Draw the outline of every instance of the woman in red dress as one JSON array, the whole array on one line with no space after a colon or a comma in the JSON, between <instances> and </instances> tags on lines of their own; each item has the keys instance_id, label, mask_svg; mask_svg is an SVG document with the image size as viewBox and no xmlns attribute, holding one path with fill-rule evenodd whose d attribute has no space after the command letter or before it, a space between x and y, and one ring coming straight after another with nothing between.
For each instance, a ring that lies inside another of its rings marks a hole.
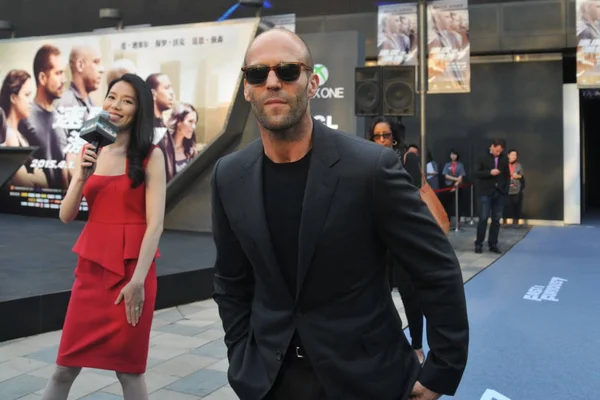
<instances>
[{"instance_id":1,"label":"woman in red dress","mask_svg":"<svg viewBox=\"0 0 600 400\"><path fill-rule=\"evenodd\" d=\"M125 400L146 400L148 396L144 376L147 360L150 333L157 289L155 259L159 257L158 246L163 227L166 185L164 158L160 149L152 146L153 130L153 101L151 92L142 79L135 75L127 74L111 83L103 105L118 130L116 142L103 148L96 154L93 145L86 145L76 166L74 175L60 209L60 219L67 224L78 214L82 196L86 198L90 209L88 221L73 249L79 256L71 295L57 358L57 366L42 396L42 400L65 400L75 379L83 367L102 369L115 371L122 386Z\"/></svg>"}]
</instances>

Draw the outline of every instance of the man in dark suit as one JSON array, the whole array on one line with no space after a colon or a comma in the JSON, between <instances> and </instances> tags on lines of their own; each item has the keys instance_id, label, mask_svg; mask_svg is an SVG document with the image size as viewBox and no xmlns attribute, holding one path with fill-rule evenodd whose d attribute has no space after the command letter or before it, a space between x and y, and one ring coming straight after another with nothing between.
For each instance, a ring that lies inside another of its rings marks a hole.
<instances>
[{"instance_id":1,"label":"man in dark suit","mask_svg":"<svg viewBox=\"0 0 600 400\"><path fill-rule=\"evenodd\" d=\"M311 118L309 101L316 93L320 79L312 72L313 58L305 43L293 33L277 28L257 36L246 53L244 72L245 95L259 123L261 139L216 162L212 182L213 233L217 251L214 296L223 323L229 363L228 378L231 386L241 400L403 399L436 400L443 394L455 394L468 358L468 324L461 270L451 245L435 221L392 150L357 137L332 130ZM428 324L429 355L422 369L406 338L386 280L385 254L388 247L408 271L418 292Z\"/></svg>"},{"instance_id":2,"label":"man in dark suit","mask_svg":"<svg viewBox=\"0 0 600 400\"><path fill-rule=\"evenodd\" d=\"M477 186L480 198L479 211L479 220L477 228L477 235L475 243L475 253L481 254L487 228L487 222L490 215L492 220L489 228L488 245L490 251L499 254L503 253L498 246L499 229L510 181L510 173L507 156L503 153L505 146L504 140L500 139L494 139L487 154L479 158L475 170L475 177L478 181Z\"/></svg>"}]
</instances>

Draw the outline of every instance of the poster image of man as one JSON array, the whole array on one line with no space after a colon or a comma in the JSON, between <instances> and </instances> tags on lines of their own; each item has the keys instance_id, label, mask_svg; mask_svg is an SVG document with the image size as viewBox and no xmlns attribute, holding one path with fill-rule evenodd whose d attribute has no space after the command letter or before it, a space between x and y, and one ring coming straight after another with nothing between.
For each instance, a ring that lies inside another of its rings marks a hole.
<instances>
[{"instance_id":1,"label":"poster image of man","mask_svg":"<svg viewBox=\"0 0 600 400\"><path fill-rule=\"evenodd\" d=\"M3 211L37 215L55 216L73 173L76 160L85 142L79 135L83 123L100 112L109 83L125 73L133 73L148 81L154 98L155 141L163 151L170 180L196 157L206 145L222 133L240 79L244 53L256 30L255 21L227 21L227 23L204 23L144 29L143 36L138 30L101 34L88 34L0 40L0 82L2 86L0 122L0 145L37 147L30 159L0 190L0 201ZM84 198L81 203L82 219L86 216L87 204ZM34 211L30 208L47 209Z\"/></svg>"},{"instance_id":2,"label":"poster image of man","mask_svg":"<svg viewBox=\"0 0 600 400\"><path fill-rule=\"evenodd\" d=\"M417 29L417 18L416 5L394 4L394 5L379 6L378 21L378 65L416 65L417 61L418 38Z\"/></svg>"},{"instance_id":3,"label":"poster image of man","mask_svg":"<svg viewBox=\"0 0 600 400\"><path fill-rule=\"evenodd\" d=\"M155 130L155 140L165 155L165 165L167 182L173 178L176 172L175 157L175 153L172 135L169 134L164 118L164 114L168 112L172 109L175 99L175 93L171 81L167 75L163 73L153 73L147 77L146 82L152 92L154 100Z\"/></svg>"},{"instance_id":4,"label":"poster image of man","mask_svg":"<svg viewBox=\"0 0 600 400\"><path fill-rule=\"evenodd\" d=\"M576 24L578 43L576 57L577 63L576 70L578 87L583 88L600 88L600 82L600 0L577 0L577 11Z\"/></svg>"},{"instance_id":5,"label":"poster image of man","mask_svg":"<svg viewBox=\"0 0 600 400\"><path fill-rule=\"evenodd\" d=\"M433 93L458 93L470 91L470 50L468 12L468 4L466 0L443 0L428 4L428 33L427 37L428 51L428 92Z\"/></svg>"},{"instance_id":6,"label":"poster image of man","mask_svg":"<svg viewBox=\"0 0 600 400\"><path fill-rule=\"evenodd\" d=\"M579 9L579 16L577 26L577 35L579 40L587 39L589 40L600 39L600 1L594 0L586 0L580 2Z\"/></svg>"},{"instance_id":7,"label":"poster image of man","mask_svg":"<svg viewBox=\"0 0 600 400\"><path fill-rule=\"evenodd\" d=\"M116 79L118 79L127 73L133 74L137 74L137 69L133 61L123 58L124 59L119 59L114 62L111 67L107 70L106 75L106 84L108 85Z\"/></svg>"},{"instance_id":8,"label":"poster image of man","mask_svg":"<svg viewBox=\"0 0 600 400\"><path fill-rule=\"evenodd\" d=\"M46 44L39 48L34 57L33 66L34 77L37 88L31 111L27 119L23 119L19 126L19 130L31 145L39 147L32 156L35 159L49 160L57 164L64 160L63 150L67 143L67 131L56 126L57 114L54 105L55 101L63 96L66 82L65 65L60 49L52 45ZM68 168L53 168L53 165L40 165L46 175L48 187L62 189L66 189L68 185Z\"/></svg>"}]
</instances>

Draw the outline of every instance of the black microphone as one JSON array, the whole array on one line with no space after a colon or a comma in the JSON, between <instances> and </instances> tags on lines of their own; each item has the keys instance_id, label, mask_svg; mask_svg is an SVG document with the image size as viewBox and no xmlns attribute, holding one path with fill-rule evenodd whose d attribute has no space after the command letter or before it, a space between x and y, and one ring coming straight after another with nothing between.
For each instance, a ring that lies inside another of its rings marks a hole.
<instances>
[{"instance_id":1,"label":"black microphone","mask_svg":"<svg viewBox=\"0 0 600 400\"><path fill-rule=\"evenodd\" d=\"M99 149L103 147L114 143L116 139L118 128L111 122L109 113L106 111L102 111L96 116L84 122L80 132L80 137L84 140L95 146L95 152L98 153Z\"/></svg>"}]
</instances>

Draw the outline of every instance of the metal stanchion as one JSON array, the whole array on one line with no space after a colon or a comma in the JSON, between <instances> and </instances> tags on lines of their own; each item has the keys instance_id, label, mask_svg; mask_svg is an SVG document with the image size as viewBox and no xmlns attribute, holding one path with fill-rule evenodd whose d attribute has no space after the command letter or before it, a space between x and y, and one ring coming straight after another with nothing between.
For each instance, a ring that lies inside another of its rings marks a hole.
<instances>
[{"instance_id":1,"label":"metal stanchion","mask_svg":"<svg viewBox=\"0 0 600 400\"><path fill-rule=\"evenodd\" d=\"M475 185L471 184L470 189L470 216L469 225L474 225L474 186Z\"/></svg>"},{"instance_id":2,"label":"metal stanchion","mask_svg":"<svg viewBox=\"0 0 600 400\"><path fill-rule=\"evenodd\" d=\"M459 232L460 230L460 226L459 205L459 185L455 185L455 232Z\"/></svg>"}]
</instances>

